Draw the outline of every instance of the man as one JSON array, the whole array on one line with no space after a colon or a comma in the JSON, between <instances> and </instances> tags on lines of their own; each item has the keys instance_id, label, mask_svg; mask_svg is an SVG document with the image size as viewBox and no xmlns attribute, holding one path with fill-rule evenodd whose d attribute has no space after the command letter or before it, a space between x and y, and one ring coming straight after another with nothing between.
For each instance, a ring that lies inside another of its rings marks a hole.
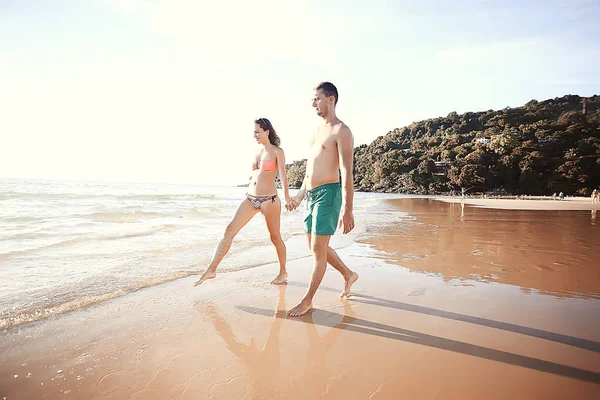
<instances>
[{"instance_id":1,"label":"man","mask_svg":"<svg viewBox=\"0 0 600 400\"><path fill-rule=\"evenodd\" d=\"M352 132L336 115L335 109L338 99L338 90L332 83L322 82L314 90L313 107L324 122L311 139L310 152L306 166L306 174L301 188L287 209L294 209L306 195L306 212L304 223L309 245L313 255L313 269L309 287L302 301L288 312L289 316L295 317L300 316L312 309L312 300L324 276L328 262L341 273L345 281L345 286L340 297L347 297L353 284L358 278L358 274L350 270L341 260L335 251L329 246L329 242L337 227L343 226L343 233L347 234L354 228L353 207L353 160L354 142ZM339 178L341 172L341 188Z\"/></svg>"}]
</instances>

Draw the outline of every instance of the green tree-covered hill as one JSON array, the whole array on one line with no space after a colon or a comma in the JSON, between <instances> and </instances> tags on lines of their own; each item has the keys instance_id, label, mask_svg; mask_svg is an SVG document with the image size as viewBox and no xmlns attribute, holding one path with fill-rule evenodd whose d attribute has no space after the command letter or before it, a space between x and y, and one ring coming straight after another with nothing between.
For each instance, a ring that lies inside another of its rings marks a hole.
<instances>
[{"instance_id":1,"label":"green tree-covered hill","mask_svg":"<svg viewBox=\"0 0 600 400\"><path fill-rule=\"evenodd\" d=\"M588 195L594 187L600 187L600 96L584 98L574 95L569 95L540 102L533 100L521 107L460 114L453 112L447 116L421 121L389 132L368 144L355 148L354 176L356 189L364 191L433 194L466 188L473 192L501 192L517 194L550 194L561 190L567 194ZM299 186L304 176L304 160L287 165L290 186Z\"/></svg>"}]
</instances>

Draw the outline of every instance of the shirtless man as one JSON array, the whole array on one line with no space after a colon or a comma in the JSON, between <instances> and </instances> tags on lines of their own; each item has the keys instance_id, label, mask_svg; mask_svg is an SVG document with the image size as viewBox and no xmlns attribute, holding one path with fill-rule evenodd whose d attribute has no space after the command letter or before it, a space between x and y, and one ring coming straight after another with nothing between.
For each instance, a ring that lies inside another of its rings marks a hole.
<instances>
[{"instance_id":1,"label":"shirtless man","mask_svg":"<svg viewBox=\"0 0 600 400\"><path fill-rule=\"evenodd\" d=\"M330 238L335 232L336 228L343 226L343 233L347 234L354 228L353 207L353 161L354 141L350 128L336 117L335 109L338 99L338 90L332 83L322 82L314 90L313 107L324 122L311 139L310 153L306 165L306 174L301 188L287 208L291 210L301 203L306 194L306 212L304 218L304 227L313 256L313 269L309 287L302 301L288 312L289 316L295 317L300 316L312 309L312 300L324 276L328 263L341 273L345 281L345 286L340 297L349 296L352 285L358 278L358 274L350 270L329 245ZM341 171L341 186L338 178Z\"/></svg>"}]
</instances>

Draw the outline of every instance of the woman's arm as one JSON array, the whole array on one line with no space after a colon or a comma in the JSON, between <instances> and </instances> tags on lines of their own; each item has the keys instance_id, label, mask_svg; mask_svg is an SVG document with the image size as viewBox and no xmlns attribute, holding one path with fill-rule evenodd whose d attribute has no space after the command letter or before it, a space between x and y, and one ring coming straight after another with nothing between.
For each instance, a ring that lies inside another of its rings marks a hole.
<instances>
[{"instance_id":1,"label":"woman's arm","mask_svg":"<svg viewBox=\"0 0 600 400\"><path fill-rule=\"evenodd\" d=\"M277 163L279 170L279 174L281 183L285 198L287 204L291 204L292 200L289 194L289 188L286 170L285 165L285 155L283 149L279 148L276 154Z\"/></svg>"}]
</instances>

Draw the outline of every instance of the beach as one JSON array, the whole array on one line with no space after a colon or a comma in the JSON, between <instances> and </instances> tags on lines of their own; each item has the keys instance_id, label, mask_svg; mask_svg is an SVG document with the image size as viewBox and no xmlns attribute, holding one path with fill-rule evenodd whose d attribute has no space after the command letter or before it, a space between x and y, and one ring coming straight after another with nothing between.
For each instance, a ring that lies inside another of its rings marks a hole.
<instances>
[{"instance_id":1,"label":"beach","mask_svg":"<svg viewBox=\"0 0 600 400\"><path fill-rule=\"evenodd\" d=\"M137 290L194 274L209 262L227 224L241 202L245 201L246 188L221 186L13 180L0 180L0 330L60 314L122 296ZM277 258L266 230L264 218L258 214L239 232L227 256L220 265L220 271L242 270L276 262ZM291 212L283 211L281 215L281 236L288 245L287 259L292 260L309 255L302 229L302 209ZM394 196L374 193L358 193L355 203L355 214L359 219L380 200ZM348 245L360 233L360 228L350 235L334 237L333 247Z\"/></svg>"},{"instance_id":2,"label":"beach","mask_svg":"<svg viewBox=\"0 0 600 400\"><path fill-rule=\"evenodd\" d=\"M339 231L334 237L339 256L361 276L348 300L338 298L344 281L330 266L315 299L315 310L300 318L286 318L286 311L298 303L307 287L312 259L302 252L288 263L289 285L269 286L278 265L271 263L236 270L234 266L198 287L193 286L197 276L188 276L133 291L113 299L3 330L0 342L0 396L9 399L169 399L481 399L594 399L600 397L600 229L592 209L522 210L527 200L514 200L510 207L492 200L483 204L448 203L438 199L402 197L380 200L357 220L357 233L352 241L344 241ZM286 242L291 248L300 237L292 235ZM553 202L564 207L572 202Z\"/></svg>"},{"instance_id":3,"label":"beach","mask_svg":"<svg viewBox=\"0 0 600 400\"><path fill-rule=\"evenodd\" d=\"M529 197L526 199L488 198L466 197L463 202L462 197L440 196L441 197L434 197L438 200L453 203L462 203L482 207L508 209L533 210L591 210L600 210L600 202L593 203L590 198L576 197L567 197L563 200L544 197Z\"/></svg>"}]
</instances>

